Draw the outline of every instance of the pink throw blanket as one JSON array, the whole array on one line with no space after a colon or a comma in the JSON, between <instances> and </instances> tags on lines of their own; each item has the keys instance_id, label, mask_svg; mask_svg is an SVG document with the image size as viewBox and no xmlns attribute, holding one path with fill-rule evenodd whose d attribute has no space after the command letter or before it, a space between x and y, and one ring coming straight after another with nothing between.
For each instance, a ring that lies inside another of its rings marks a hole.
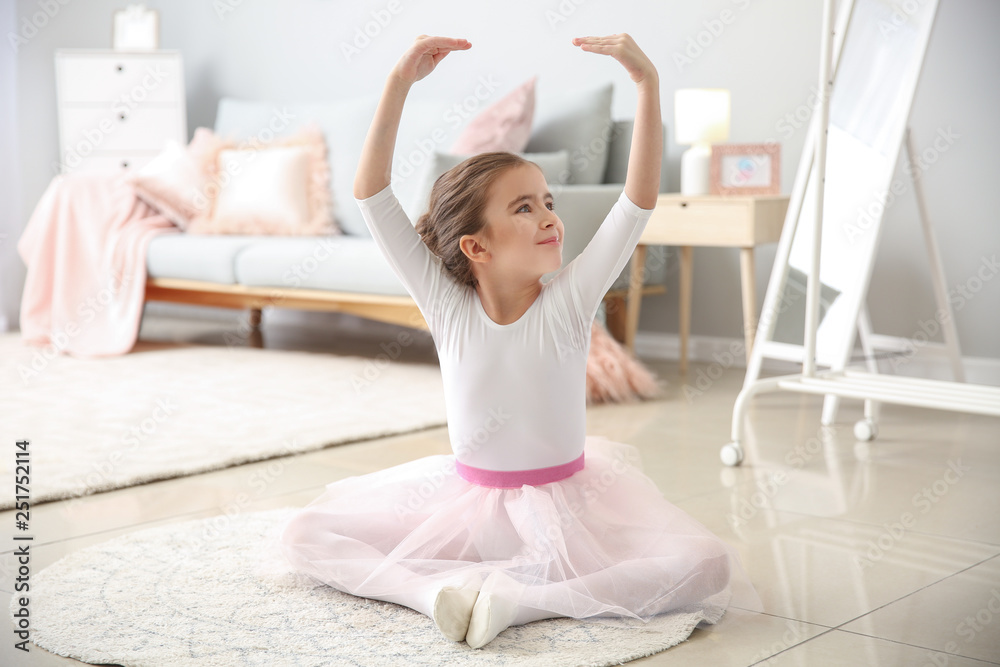
<instances>
[{"instance_id":1,"label":"pink throw blanket","mask_svg":"<svg viewBox=\"0 0 1000 667\"><path fill-rule=\"evenodd\" d=\"M20 312L20 326L23 341L30 345L51 346L57 351L80 357L112 356L129 352L136 342L143 307L146 278L146 254L149 241L158 234L181 231L136 196L133 188L119 172L85 171L58 176L51 182L35 209L18 243L18 252L28 268Z\"/></svg>"}]
</instances>

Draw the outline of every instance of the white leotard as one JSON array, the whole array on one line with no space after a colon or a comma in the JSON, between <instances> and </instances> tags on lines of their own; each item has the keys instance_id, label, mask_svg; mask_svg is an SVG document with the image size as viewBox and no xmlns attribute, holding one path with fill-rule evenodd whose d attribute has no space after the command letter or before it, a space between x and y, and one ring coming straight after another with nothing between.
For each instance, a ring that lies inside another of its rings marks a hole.
<instances>
[{"instance_id":1,"label":"white leotard","mask_svg":"<svg viewBox=\"0 0 1000 667\"><path fill-rule=\"evenodd\" d=\"M459 284L444 269L441 261L425 246L389 186L373 196L357 202L376 243L424 316L434 340L443 378L449 436L456 459L463 464L493 471L529 470L564 465L582 456L585 441L586 369L592 323L602 298L623 269L640 238L651 211L637 207L623 192L585 250L545 284L536 300L516 322L500 326L486 315L475 288Z\"/></svg>"}]
</instances>

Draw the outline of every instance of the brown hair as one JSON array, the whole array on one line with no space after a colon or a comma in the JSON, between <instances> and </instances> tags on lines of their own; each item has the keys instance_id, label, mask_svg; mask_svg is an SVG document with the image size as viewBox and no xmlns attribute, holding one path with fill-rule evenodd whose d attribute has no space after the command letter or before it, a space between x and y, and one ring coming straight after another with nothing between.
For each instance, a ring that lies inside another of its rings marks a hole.
<instances>
[{"instance_id":1,"label":"brown hair","mask_svg":"<svg viewBox=\"0 0 1000 667\"><path fill-rule=\"evenodd\" d=\"M431 191L428 211L419 218L416 230L430 250L443 261L443 265L452 277L460 283L474 287L477 282L469 259L459 247L462 236L477 234L487 225L483 215L488 199L490 187L502 173L509 169L526 164L534 164L515 154L507 152L490 152L476 155L467 159L443 174L435 182Z\"/></svg>"}]
</instances>

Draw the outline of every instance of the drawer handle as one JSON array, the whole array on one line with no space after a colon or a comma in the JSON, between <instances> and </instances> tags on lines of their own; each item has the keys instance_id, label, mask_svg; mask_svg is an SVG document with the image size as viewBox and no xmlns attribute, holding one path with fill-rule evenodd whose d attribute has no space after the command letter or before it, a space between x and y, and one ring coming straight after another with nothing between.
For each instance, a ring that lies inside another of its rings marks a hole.
<instances>
[{"instance_id":1,"label":"drawer handle","mask_svg":"<svg viewBox=\"0 0 1000 667\"><path fill-rule=\"evenodd\" d=\"M123 160L121 163L121 167L126 170L129 166L129 162L127 160Z\"/></svg>"},{"instance_id":2,"label":"drawer handle","mask_svg":"<svg viewBox=\"0 0 1000 667\"><path fill-rule=\"evenodd\" d=\"M119 120L123 122L124 121L127 119L127 114L123 113L120 113L119 116Z\"/></svg>"},{"instance_id":3,"label":"drawer handle","mask_svg":"<svg viewBox=\"0 0 1000 667\"><path fill-rule=\"evenodd\" d=\"M116 71L119 73L123 73L125 69L124 65L122 64L117 64L116 67Z\"/></svg>"},{"instance_id":4,"label":"drawer handle","mask_svg":"<svg viewBox=\"0 0 1000 667\"><path fill-rule=\"evenodd\" d=\"M683 207L687 207L688 203L686 202L680 202L680 206Z\"/></svg>"}]
</instances>

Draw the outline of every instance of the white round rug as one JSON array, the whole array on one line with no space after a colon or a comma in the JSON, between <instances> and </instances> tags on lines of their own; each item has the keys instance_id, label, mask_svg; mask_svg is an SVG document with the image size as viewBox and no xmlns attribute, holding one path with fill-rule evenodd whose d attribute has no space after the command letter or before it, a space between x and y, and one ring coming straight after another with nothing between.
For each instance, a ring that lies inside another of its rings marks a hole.
<instances>
[{"instance_id":1,"label":"white round rug","mask_svg":"<svg viewBox=\"0 0 1000 667\"><path fill-rule=\"evenodd\" d=\"M699 612L662 615L645 624L623 619L552 619L510 628L481 650L445 639L429 618L402 606L345 595L295 572L281 560L276 550L277 529L296 508L284 508L229 518L223 516L141 530L70 554L32 577L33 643L54 653L90 663L139 667L263 665L386 665L438 667L442 665L527 665L545 667L577 665L615 665L661 651L685 640L703 617Z\"/></svg>"}]
</instances>

